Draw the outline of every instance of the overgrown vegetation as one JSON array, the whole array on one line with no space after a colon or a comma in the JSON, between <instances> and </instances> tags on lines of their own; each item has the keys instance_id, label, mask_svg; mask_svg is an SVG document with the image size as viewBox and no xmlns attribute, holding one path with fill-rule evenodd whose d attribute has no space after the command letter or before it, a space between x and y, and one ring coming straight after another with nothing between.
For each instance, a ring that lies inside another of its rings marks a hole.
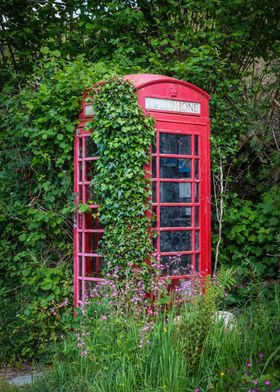
<instances>
[{"instance_id":1,"label":"overgrown vegetation","mask_svg":"<svg viewBox=\"0 0 280 392\"><path fill-rule=\"evenodd\" d=\"M80 319L79 327L59 346L53 372L33 386L32 391L64 391L68 392L83 391L105 392L168 391L172 392L241 391L257 390L261 392L270 392L278 390L280 380L278 371L279 361L279 293L275 293L274 301L262 302L245 311L225 326L222 320L218 320L216 312L217 299L222 293L222 288L216 284L208 282L206 295L202 296L196 289L199 285L194 277L187 290L184 290L186 303L182 306L173 306L172 310L161 311L158 315L147 315L141 303L133 305L134 313L126 305L123 295L113 306L110 300L112 296L103 294L105 286L101 287L102 295L98 295L98 289L91 293L88 305L88 314ZM111 294L116 289L111 284ZM107 283L106 289L108 294L110 290Z\"/></svg>"},{"instance_id":2,"label":"overgrown vegetation","mask_svg":"<svg viewBox=\"0 0 280 392\"><path fill-rule=\"evenodd\" d=\"M126 276L136 268L140 268L139 275L150 275L148 263L152 250L152 242L150 236L150 219L146 213L152 208L149 199L151 195L151 183L145 176L145 164L150 163L150 147L155 138L154 122L152 118L145 116L138 104L136 93L133 86L130 82L116 79L111 81L100 87L93 98L95 115L93 122L94 131L92 136L97 146L100 159L96 162L96 174L91 182L99 205L98 218L105 231L102 241L101 251L105 257L106 265L111 269L117 266Z\"/></svg>"},{"instance_id":3,"label":"overgrown vegetation","mask_svg":"<svg viewBox=\"0 0 280 392\"><path fill-rule=\"evenodd\" d=\"M11 363L33 358L47 359L48 354L68 323L66 315L72 296L72 213L73 209L72 180L72 141L79 111L82 92L98 81L117 74L148 72L165 74L192 82L211 94L213 214L213 240L214 258L219 266L236 266L236 287L228 296L228 304L235 305L272 297L277 277L277 265L279 258L279 168L280 159L279 124L279 3L269 1L175 1L116 1L26 2L12 0L1 2L0 44L1 116L0 155L0 291L1 297L0 324L0 360Z\"/></svg>"}]
</instances>

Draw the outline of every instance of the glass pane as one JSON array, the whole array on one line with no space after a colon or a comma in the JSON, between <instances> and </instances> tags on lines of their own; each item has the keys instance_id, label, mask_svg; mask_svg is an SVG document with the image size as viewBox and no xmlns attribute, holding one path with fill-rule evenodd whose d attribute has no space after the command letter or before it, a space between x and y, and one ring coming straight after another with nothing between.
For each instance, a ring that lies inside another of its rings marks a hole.
<instances>
[{"instance_id":1,"label":"glass pane","mask_svg":"<svg viewBox=\"0 0 280 392\"><path fill-rule=\"evenodd\" d=\"M198 227L199 225L199 207L195 207L195 226Z\"/></svg>"},{"instance_id":2,"label":"glass pane","mask_svg":"<svg viewBox=\"0 0 280 392\"><path fill-rule=\"evenodd\" d=\"M78 199L81 203L82 201L82 185L79 185Z\"/></svg>"},{"instance_id":3,"label":"glass pane","mask_svg":"<svg viewBox=\"0 0 280 392\"><path fill-rule=\"evenodd\" d=\"M78 246L78 252L81 253L83 252L82 243L82 233L79 233Z\"/></svg>"},{"instance_id":4,"label":"glass pane","mask_svg":"<svg viewBox=\"0 0 280 392\"><path fill-rule=\"evenodd\" d=\"M99 243L103 235L103 233L85 233L85 253L98 253Z\"/></svg>"},{"instance_id":5,"label":"glass pane","mask_svg":"<svg viewBox=\"0 0 280 392\"><path fill-rule=\"evenodd\" d=\"M191 207L161 207L160 210L160 226L163 227L189 227L192 225L191 212Z\"/></svg>"},{"instance_id":6,"label":"glass pane","mask_svg":"<svg viewBox=\"0 0 280 392\"><path fill-rule=\"evenodd\" d=\"M199 161L197 160L195 160L194 163L195 179L198 179L199 177Z\"/></svg>"},{"instance_id":7,"label":"glass pane","mask_svg":"<svg viewBox=\"0 0 280 392\"><path fill-rule=\"evenodd\" d=\"M196 272L199 272L200 256L199 253L198 255L197 253L195 256L195 268Z\"/></svg>"},{"instance_id":8,"label":"glass pane","mask_svg":"<svg viewBox=\"0 0 280 392\"><path fill-rule=\"evenodd\" d=\"M82 276L82 269L83 257L81 256L79 256L79 264L78 275L81 276Z\"/></svg>"},{"instance_id":9,"label":"glass pane","mask_svg":"<svg viewBox=\"0 0 280 392\"><path fill-rule=\"evenodd\" d=\"M152 144L152 153L156 153L156 144Z\"/></svg>"},{"instance_id":10,"label":"glass pane","mask_svg":"<svg viewBox=\"0 0 280 392\"><path fill-rule=\"evenodd\" d=\"M154 156L152 159L152 177L155 178L156 178L156 159Z\"/></svg>"},{"instance_id":11,"label":"glass pane","mask_svg":"<svg viewBox=\"0 0 280 392\"><path fill-rule=\"evenodd\" d=\"M195 234L195 250L199 250L199 231L196 231Z\"/></svg>"},{"instance_id":12,"label":"glass pane","mask_svg":"<svg viewBox=\"0 0 280 392\"><path fill-rule=\"evenodd\" d=\"M94 200L93 189L91 185L87 185L85 186L86 196L86 202L90 201L93 202ZM89 203L92 204L94 203Z\"/></svg>"},{"instance_id":13,"label":"glass pane","mask_svg":"<svg viewBox=\"0 0 280 392\"><path fill-rule=\"evenodd\" d=\"M87 276L92 275L99 275L104 268L105 266L104 258L102 257L95 256L93 257L85 257L85 268L86 274Z\"/></svg>"},{"instance_id":14,"label":"glass pane","mask_svg":"<svg viewBox=\"0 0 280 392\"><path fill-rule=\"evenodd\" d=\"M192 201L192 190L191 183L178 183L166 182L162 182L160 185L160 200L161 202L170 203L182 202L186 203Z\"/></svg>"},{"instance_id":15,"label":"glass pane","mask_svg":"<svg viewBox=\"0 0 280 392\"><path fill-rule=\"evenodd\" d=\"M183 251L191 250L192 246L192 238L191 231L169 231L171 232L165 231L167 232L161 232L160 237L160 242L161 252Z\"/></svg>"},{"instance_id":16,"label":"glass pane","mask_svg":"<svg viewBox=\"0 0 280 392\"><path fill-rule=\"evenodd\" d=\"M83 180L83 165L81 162L79 165L78 182L82 182Z\"/></svg>"},{"instance_id":17,"label":"glass pane","mask_svg":"<svg viewBox=\"0 0 280 392\"><path fill-rule=\"evenodd\" d=\"M198 144L199 140L197 139L200 138L196 135L195 134L194 141L194 150L195 156L198 156Z\"/></svg>"},{"instance_id":18,"label":"glass pane","mask_svg":"<svg viewBox=\"0 0 280 392\"><path fill-rule=\"evenodd\" d=\"M102 227L99 222L98 218L96 217L97 209L92 209L93 213L91 213L89 212L84 214L85 218L85 229L102 229Z\"/></svg>"},{"instance_id":19,"label":"glass pane","mask_svg":"<svg viewBox=\"0 0 280 392\"><path fill-rule=\"evenodd\" d=\"M163 178L173 178L177 179L184 178L191 178L191 159L187 159L167 158L161 158L160 161L160 177Z\"/></svg>"},{"instance_id":20,"label":"glass pane","mask_svg":"<svg viewBox=\"0 0 280 392\"><path fill-rule=\"evenodd\" d=\"M78 138L79 150L78 155L80 159L82 156L82 147L83 139L80 137Z\"/></svg>"},{"instance_id":21,"label":"glass pane","mask_svg":"<svg viewBox=\"0 0 280 392\"><path fill-rule=\"evenodd\" d=\"M199 183L195 183L195 202L199 202Z\"/></svg>"},{"instance_id":22,"label":"glass pane","mask_svg":"<svg viewBox=\"0 0 280 392\"><path fill-rule=\"evenodd\" d=\"M97 146L94 142L90 136L89 136L85 138L86 152L85 156L88 157L95 157L97 154Z\"/></svg>"},{"instance_id":23,"label":"glass pane","mask_svg":"<svg viewBox=\"0 0 280 392\"><path fill-rule=\"evenodd\" d=\"M161 133L160 136L160 153L163 154L174 154L187 155L191 155L191 136L182 135L174 134Z\"/></svg>"},{"instance_id":24,"label":"glass pane","mask_svg":"<svg viewBox=\"0 0 280 392\"><path fill-rule=\"evenodd\" d=\"M156 195L156 186L157 184L154 180L152 183L152 202L155 203L157 202Z\"/></svg>"},{"instance_id":25,"label":"glass pane","mask_svg":"<svg viewBox=\"0 0 280 392\"><path fill-rule=\"evenodd\" d=\"M160 260L161 265L163 274L168 275L186 275L190 274L191 270L192 259L192 255L176 255L174 256L162 256Z\"/></svg>"},{"instance_id":26,"label":"glass pane","mask_svg":"<svg viewBox=\"0 0 280 392\"><path fill-rule=\"evenodd\" d=\"M96 173L96 161L92 161L88 162L85 162L86 166L86 181L88 181L92 179L93 179L93 178Z\"/></svg>"}]
</instances>

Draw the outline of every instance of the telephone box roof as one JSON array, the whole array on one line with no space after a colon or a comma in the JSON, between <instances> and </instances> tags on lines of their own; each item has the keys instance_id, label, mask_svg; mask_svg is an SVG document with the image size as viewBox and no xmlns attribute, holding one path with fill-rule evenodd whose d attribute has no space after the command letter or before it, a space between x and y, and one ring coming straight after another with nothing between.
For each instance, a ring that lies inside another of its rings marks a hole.
<instances>
[{"instance_id":1,"label":"telephone box roof","mask_svg":"<svg viewBox=\"0 0 280 392\"><path fill-rule=\"evenodd\" d=\"M139 89L152 84L163 83L165 82L183 85L192 89L196 91L200 94L202 95L209 100L210 96L203 90L196 86L190 83L167 76L155 74L132 74L124 76L124 79L128 80L133 83L136 89Z\"/></svg>"}]
</instances>

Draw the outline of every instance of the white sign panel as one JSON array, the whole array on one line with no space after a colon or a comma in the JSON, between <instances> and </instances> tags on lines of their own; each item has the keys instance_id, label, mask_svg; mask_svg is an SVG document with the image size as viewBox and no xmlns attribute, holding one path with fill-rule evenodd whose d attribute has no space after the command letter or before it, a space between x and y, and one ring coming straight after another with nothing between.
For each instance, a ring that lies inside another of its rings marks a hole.
<instances>
[{"instance_id":1,"label":"white sign panel","mask_svg":"<svg viewBox=\"0 0 280 392\"><path fill-rule=\"evenodd\" d=\"M165 99L155 98L145 97L145 108L148 109L163 111L177 112L195 114L200 114L200 103L175 100Z\"/></svg>"},{"instance_id":2,"label":"white sign panel","mask_svg":"<svg viewBox=\"0 0 280 392\"><path fill-rule=\"evenodd\" d=\"M92 104L89 104L85 105L85 116L90 116L94 115L94 111L93 106Z\"/></svg>"}]
</instances>

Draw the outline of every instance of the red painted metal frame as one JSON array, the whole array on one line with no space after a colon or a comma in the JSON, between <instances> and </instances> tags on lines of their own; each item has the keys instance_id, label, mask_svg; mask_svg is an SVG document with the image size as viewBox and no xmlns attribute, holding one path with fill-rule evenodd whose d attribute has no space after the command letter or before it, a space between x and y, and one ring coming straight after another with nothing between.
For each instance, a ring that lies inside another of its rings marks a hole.
<instances>
[{"instance_id":1,"label":"red painted metal frame","mask_svg":"<svg viewBox=\"0 0 280 392\"><path fill-rule=\"evenodd\" d=\"M156 228L157 235L155 257L159 263L162 256L191 255L191 266L193 270L197 270L202 277L211 273L211 232L210 199L210 144L209 97L204 91L189 83L160 75L139 74L125 76L136 86L139 104L146 113L154 117L156 121L156 150L151 156L157 160L156 175L151 181L156 183L156 202L151 203L157 212ZM101 255L97 254L98 242L104 230L97 225L89 227L91 223L89 215L85 213L80 214L76 213L74 228L74 300L75 306L82 305L86 293L92 283L100 281ZM86 138L90 136L90 131L85 131L84 127L91 116L84 116L86 103L84 99L82 106L82 111L80 115L80 123L76 132L74 144L74 191L76 195L76 203L88 201L86 195L90 180L87 176L89 163L93 164L98 157L94 156L86 156ZM178 113L145 109L145 97L194 102L200 103L201 113L197 114ZM165 182L174 183L191 183L191 203L160 203L160 184ZM187 155L169 154L161 154L159 140L162 133L185 135L191 136L191 154ZM160 227L160 207L178 207L191 207L191 225L187 227ZM160 158L191 159L191 177L179 179L169 178L160 178ZM191 232L191 250L160 252L160 232L182 231ZM169 276L174 282L189 278L187 274ZM194 156L194 139L197 135L199 142L198 154ZM195 227L195 207L199 209L199 225ZM199 177L194 179L195 160L199 161L198 166ZM146 168L147 176L151 177L152 169L152 161ZM195 249L195 233L199 233L199 248ZM195 200L195 189L199 188L199 199ZM96 211L98 205L91 205L89 209ZM92 267L92 262L95 258L94 269ZM197 266L197 258L199 258L199 262Z\"/></svg>"}]
</instances>

